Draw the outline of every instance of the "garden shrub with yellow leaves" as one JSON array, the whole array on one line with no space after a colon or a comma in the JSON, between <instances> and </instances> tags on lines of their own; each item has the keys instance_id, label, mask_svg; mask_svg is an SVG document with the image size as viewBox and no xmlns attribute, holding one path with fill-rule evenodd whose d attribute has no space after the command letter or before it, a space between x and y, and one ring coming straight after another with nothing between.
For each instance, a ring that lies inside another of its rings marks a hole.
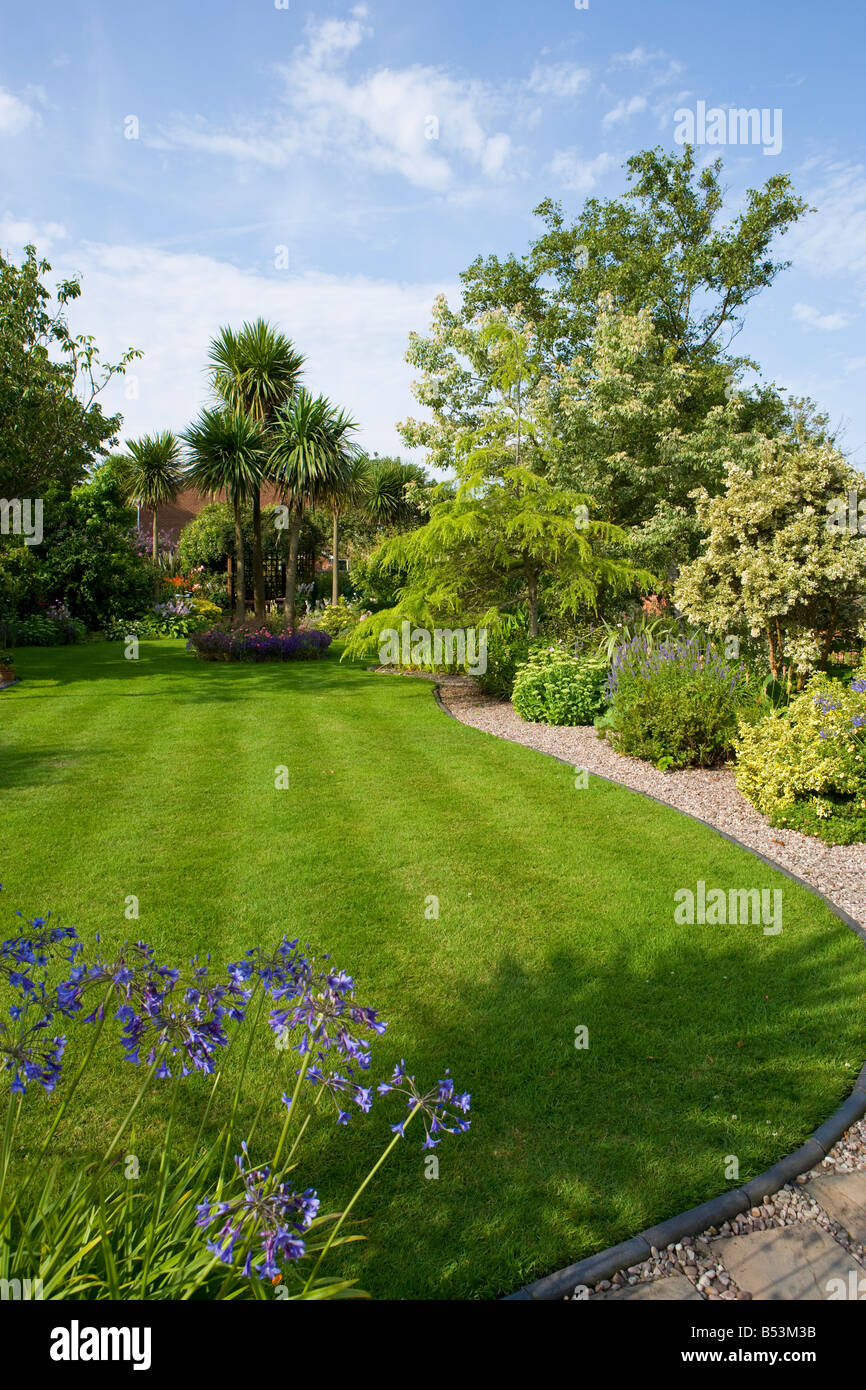
<instances>
[{"instance_id":1,"label":"garden shrub with yellow leaves","mask_svg":"<svg viewBox=\"0 0 866 1390\"><path fill-rule=\"evenodd\" d=\"M736 783L739 789L758 810L767 815L773 825L816 835L829 843L846 844L866 840L866 665L862 665L852 680L844 681L817 675L786 709L776 711L757 722L741 719L737 743Z\"/></svg>"}]
</instances>

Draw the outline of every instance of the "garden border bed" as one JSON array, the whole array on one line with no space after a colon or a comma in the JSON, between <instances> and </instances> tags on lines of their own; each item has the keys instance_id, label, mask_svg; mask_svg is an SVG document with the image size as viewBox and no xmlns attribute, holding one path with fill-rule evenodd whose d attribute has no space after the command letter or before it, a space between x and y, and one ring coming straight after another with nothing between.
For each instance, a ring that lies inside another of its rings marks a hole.
<instances>
[{"instance_id":1,"label":"garden border bed","mask_svg":"<svg viewBox=\"0 0 866 1390\"><path fill-rule=\"evenodd\" d=\"M651 1259L653 1247L659 1250L739 1216L802 1174L819 1165L846 1130L866 1113L866 1066L865 1062L848 1097L803 1145L745 1184L728 1190L691 1209L676 1214L624 1241L532 1282L506 1297L501 1301L557 1301L569 1298L577 1288L591 1286L621 1271ZM835 915L866 944L866 928L818 889L782 865L705 820L668 803L650 793L637 790L601 773L589 774L665 806L706 827L799 884L823 901ZM433 688L434 699L442 712L459 722L463 722L443 703L439 682ZM571 768L571 763L555 754L535 749L540 754Z\"/></svg>"}]
</instances>

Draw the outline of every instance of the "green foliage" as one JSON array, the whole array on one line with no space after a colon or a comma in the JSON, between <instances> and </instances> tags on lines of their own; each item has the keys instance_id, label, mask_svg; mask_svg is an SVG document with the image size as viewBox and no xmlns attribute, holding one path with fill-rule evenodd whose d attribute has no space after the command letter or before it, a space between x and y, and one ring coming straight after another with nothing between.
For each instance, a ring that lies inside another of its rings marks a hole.
<instances>
[{"instance_id":1,"label":"green foliage","mask_svg":"<svg viewBox=\"0 0 866 1390\"><path fill-rule=\"evenodd\" d=\"M328 603L322 608L309 615L305 625L315 627L336 637L346 634L354 628L362 618L369 616L358 604L349 603L342 595L337 604Z\"/></svg>"},{"instance_id":2,"label":"green foliage","mask_svg":"<svg viewBox=\"0 0 866 1390\"><path fill-rule=\"evenodd\" d=\"M31 646L57 646L84 641L87 635L86 627L81 621L73 618L64 604L55 604L48 607L45 611L14 619L6 623L0 623L0 629L9 645L14 647Z\"/></svg>"},{"instance_id":3,"label":"green foliage","mask_svg":"<svg viewBox=\"0 0 866 1390\"><path fill-rule=\"evenodd\" d=\"M141 353L128 349L116 365L103 364L91 336L70 334L66 317L69 304L80 297L81 288L76 278L59 283L54 296L41 282L51 267L47 261L38 259L34 246L27 247L20 267L0 257L0 497L44 497L52 485L63 495L83 480L96 458L105 454L117 435L122 417L104 415L97 399L106 384Z\"/></svg>"},{"instance_id":4,"label":"green foliage","mask_svg":"<svg viewBox=\"0 0 866 1390\"><path fill-rule=\"evenodd\" d=\"M738 739L736 777L738 789L776 825L816 835L833 844L866 840L866 670L862 667L854 681L840 681L824 675L815 676L792 702L759 722L741 721Z\"/></svg>"},{"instance_id":5,"label":"green foliage","mask_svg":"<svg viewBox=\"0 0 866 1390\"><path fill-rule=\"evenodd\" d=\"M560 646L550 648L538 648L531 653L526 663L518 667L514 683L512 700L515 709L523 720L558 725L589 725L603 707L606 670L602 664L585 657L575 656Z\"/></svg>"},{"instance_id":6,"label":"green foliage","mask_svg":"<svg viewBox=\"0 0 866 1390\"><path fill-rule=\"evenodd\" d=\"M88 483L74 489L70 497L55 494L45 499L43 543L35 547L17 543L0 552L0 598L7 614L26 618L59 602L89 630L97 630L112 619L142 614L152 599L152 572L147 562L135 551L130 538L134 516L123 496L117 461L109 460L96 471Z\"/></svg>"},{"instance_id":7,"label":"green foliage","mask_svg":"<svg viewBox=\"0 0 866 1390\"><path fill-rule=\"evenodd\" d=\"M862 595L866 586L866 545L861 535L832 527L829 508L863 480L830 442L797 428L781 438L751 437L739 461L728 462L724 494L711 498L705 491L698 494L698 515L708 535L702 555L683 571L674 590L677 604L690 619L718 635L741 634L763 639L773 677L792 670L800 679L825 665L835 642L860 624L863 633Z\"/></svg>"},{"instance_id":8,"label":"green foliage","mask_svg":"<svg viewBox=\"0 0 866 1390\"><path fill-rule=\"evenodd\" d=\"M710 647L703 648L696 636L669 642L654 650L639 639L617 654L610 680L613 699L606 730L609 741L621 753L650 761L663 770L696 766L711 766L729 757L737 731L737 712L759 699L744 667L731 667Z\"/></svg>"},{"instance_id":9,"label":"green foliage","mask_svg":"<svg viewBox=\"0 0 866 1390\"><path fill-rule=\"evenodd\" d=\"M511 699L518 667L528 660L530 654L542 639L530 639L523 625L515 624L510 628L502 624L496 624L489 631L486 671L477 677L480 689L488 695L507 700Z\"/></svg>"}]
</instances>

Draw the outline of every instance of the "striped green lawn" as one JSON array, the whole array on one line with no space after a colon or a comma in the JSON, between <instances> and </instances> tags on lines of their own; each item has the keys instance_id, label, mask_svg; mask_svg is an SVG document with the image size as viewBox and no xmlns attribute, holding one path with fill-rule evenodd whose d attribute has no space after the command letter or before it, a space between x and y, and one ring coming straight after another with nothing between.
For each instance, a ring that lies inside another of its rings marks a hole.
<instances>
[{"instance_id":1,"label":"striped green lawn","mask_svg":"<svg viewBox=\"0 0 866 1390\"><path fill-rule=\"evenodd\" d=\"M0 903L30 915L50 909L111 948L129 934L151 941L171 963L209 950L220 967L251 945L297 934L357 977L359 998L380 1008L391 1027L373 1051L377 1078L403 1056L425 1082L450 1070L474 1099L471 1133L441 1145L438 1180L429 1179L417 1137L400 1147L361 1204L366 1243L350 1247L344 1263L375 1296L449 1298L500 1294L725 1189L726 1156L736 1155L744 1181L796 1146L843 1099L866 1052L866 954L861 943L816 897L702 826L636 795L593 779L580 791L569 768L448 720L436 707L428 682L377 676L332 660L296 666L228 666L199 664L177 641L143 643L137 664L110 645L19 652L20 685L0 694ZM305 1150L297 1177L336 1210L379 1150L393 1114L383 1109L343 1130L326 1121ZM713 887L782 888L784 930L770 938L757 926L677 926L673 893L700 880ZM96 1150L134 1092L136 1075L113 1043L105 1047L74 1119L58 1133L57 1154L73 1162ZM263 1037L251 1064L247 1113L270 1092L269 1133L275 1133L287 1059ZM141 1116L134 1143L144 1164L158 1142L165 1102L156 1097ZM200 1114L203 1083L192 1077L183 1121L189 1136ZM50 1099L28 1098L30 1134L44 1131ZM275 790L275 768L289 767L290 790ZM125 921L124 903L134 893L141 920ZM575 1048L575 1029L589 1028L589 1049ZM439 920L424 914L430 894L439 899Z\"/></svg>"}]
</instances>

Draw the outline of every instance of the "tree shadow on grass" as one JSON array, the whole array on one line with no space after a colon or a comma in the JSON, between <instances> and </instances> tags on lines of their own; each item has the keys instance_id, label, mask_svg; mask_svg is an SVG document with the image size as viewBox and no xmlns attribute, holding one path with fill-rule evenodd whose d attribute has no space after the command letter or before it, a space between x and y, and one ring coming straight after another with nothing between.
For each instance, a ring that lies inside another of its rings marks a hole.
<instances>
[{"instance_id":1,"label":"tree shadow on grass","mask_svg":"<svg viewBox=\"0 0 866 1390\"><path fill-rule=\"evenodd\" d=\"M346 1267L378 1296L458 1298L501 1295L754 1177L803 1142L848 1094L866 1054L865 955L859 975L840 972L840 958L848 958L840 932L813 933L765 953L761 928L696 928L697 940L658 954L648 975L627 946L614 953L605 972L587 973L578 951L555 954L543 969L530 969L505 952L491 977L457 987L448 1020L433 1010L418 1009L411 1069L428 1085L450 1064L458 1086L473 1094L473 1126L467 1136L446 1137L439 1149L440 1178L426 1180L420 1130L400 1148L359 1211L370 1219L368 1245L344 1257ZM324 1139L304 1180L319 1184L326 1206L339 1206L350 1190L339 1177L340 1165L373 1160L385 1127L373 1115L354 1145L343 1134ZM737 938L715 945L709 962L699 932L730 930ZM575 1048L575 1029L588 1027L589 1048ZM738 1162L738 1180L725 1178L732 1156Z\"/></svg>"}]
</instances>

